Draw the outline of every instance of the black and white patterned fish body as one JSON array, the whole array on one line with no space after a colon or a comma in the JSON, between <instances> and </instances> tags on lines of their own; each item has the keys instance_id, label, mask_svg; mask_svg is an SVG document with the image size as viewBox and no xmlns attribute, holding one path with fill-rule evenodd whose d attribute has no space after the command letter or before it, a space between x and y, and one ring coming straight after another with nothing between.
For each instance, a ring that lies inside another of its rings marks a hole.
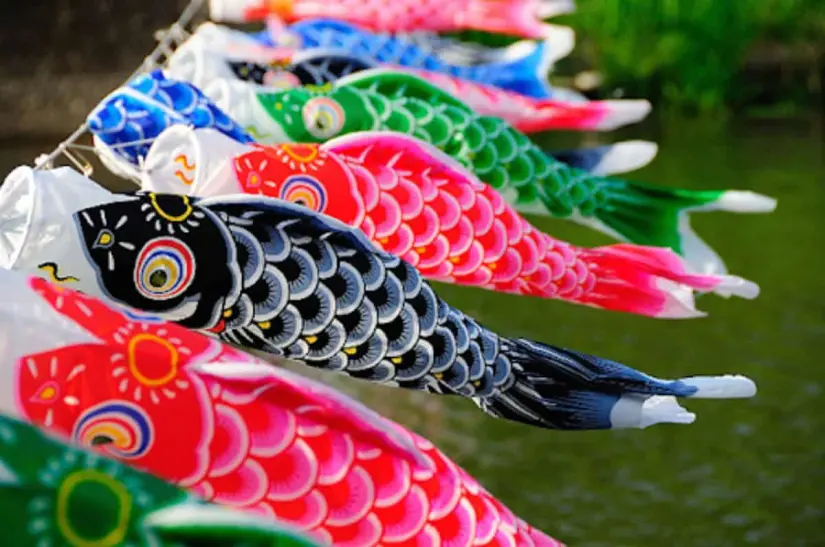
<instances>
[{"instance_id":1,"label":"black and white patterned fish body","mask_svg":"<svg viewBox=\"0 0 825 547\"><path fill-rule=\"evenodd\" d=\"M245 347L300 360L311 366L340 371L357 378L409 388L469 397L488 414L546 428L581 429L648 426L658 422L689 423L694 418L676 403L674 397L741 397L754 395L754 384L745 377L697 377L670 381L654 378L616 362L527 340L501 337L445 303L409 264L374 247L361 232L307 208L270 198L243 196L198 199L184 196L146 193L112 195L107 201L75 177L72 189L28 168L0 190L0 232L16 236L0 238L1 255L11 257L5 267L43 274L38 265L49 261L55 282L71 282L73 287L140 311L208 332ZM46 234L71 234L59 247L42 242ZM34 209L20 204L41 204Z\"/></svg>"}]
</instances>

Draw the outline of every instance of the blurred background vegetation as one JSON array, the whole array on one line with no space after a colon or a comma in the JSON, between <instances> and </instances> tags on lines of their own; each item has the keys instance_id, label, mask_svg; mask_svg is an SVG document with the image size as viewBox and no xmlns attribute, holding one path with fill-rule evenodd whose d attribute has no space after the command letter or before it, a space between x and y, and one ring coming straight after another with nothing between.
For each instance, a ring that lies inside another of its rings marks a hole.
<instances>
[{"instance_id":1,"label":"blurred background vegetation","mask_svg":"<svg viewBox=\"0 0 825 547\"><path fill-rule=\"evenodd\" d=\"M774 114L791 114L822 106L825 75L825 0L578 0L576 13L552 19L552 23L572 26L577 34L577 45L572 55L560 62L552 81L564 85L569 83L563 76L593 69L602 83L594 93L601 96L618 95L649 98L660 109L678 110L682 113L703 113L733 111L755 111ZM506 38L484 36L484 43L506 43ZM466 34L466 38L481 39L481 34Z\"/></svg>"}]
</instances>

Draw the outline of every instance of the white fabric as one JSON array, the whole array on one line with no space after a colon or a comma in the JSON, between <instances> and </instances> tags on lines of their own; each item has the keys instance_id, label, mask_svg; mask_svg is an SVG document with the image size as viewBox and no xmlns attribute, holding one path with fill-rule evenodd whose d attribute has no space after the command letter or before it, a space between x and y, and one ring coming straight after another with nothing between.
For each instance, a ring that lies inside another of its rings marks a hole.
<instances>
[{"instance_id":1,"label":"white fabric","mask_svg":"<svg viewBox=\"0 0 825 547\"><path fill-rule=\"evenodd\" d=\"M29 283L29 277L20 273L0 269L0 363L0 413L14 417L23 418L16 402L16 363L21 357L68 345L95 342L95 338L70 320L54 311L52 307L34 292Z\"/></svg>"},{"instance_id":2,"label":"white fabric","mask_svg":"<svg viewBox=\"0 0 825 547\"><path fill-rule=\"evenodd\" d=\"M141 179L143 189L149 191L201 196L240 193L241 189L236 179L232 161L234 157L251 149L248 145L242 144L214 129L195 129L184 126L173 126L165 131L156 139L147 155ZM220 189L221 194L204 194L201 190L211 184L211 188Z\"/></svg>"},{"instance_id":3,"label":"white fabric","mask_svg":"<svg viewBox=\"0 0 825 547\"><path fill-rule=\"evenodd\" d=\"M59 276L75 276L79 281L71 286L94 295L100 295L96 272L90 262L86 259L85 246L81 240L73 215L80 210L109 202L125 200L130 198L112 193L69 167L62 167L52 170L35 171L28 166L21 166L10 173L0 189L0 267L17 270L50 279L49 273L39 268L45 263L59 263Z\"/></svg>"},{"instance_id":4,"label":"white fabric","mask_svg":"<svg viewBox=\"0 0 825 547\"><path fill-rule=\"evenodd\" d=\"M256 93L272 91L265 87L255 84L238 80L216 80L203 89L204 94L237 123L249 132L256 141L262 144L277 144L291 141L283 128L269 114L260 103Z\"/></svg>"},{"instance_id":5,"label":"white fabric","mask_svg":"<svg viewBox=\"0 0 825 547\"><path fill-rule=\"evenodd\" d=\"M262 0L209 0L209 15L212 20L234 23L248 22L245 16L247 10L257 8L263 4Z\"/></svg>"}]
</instances>

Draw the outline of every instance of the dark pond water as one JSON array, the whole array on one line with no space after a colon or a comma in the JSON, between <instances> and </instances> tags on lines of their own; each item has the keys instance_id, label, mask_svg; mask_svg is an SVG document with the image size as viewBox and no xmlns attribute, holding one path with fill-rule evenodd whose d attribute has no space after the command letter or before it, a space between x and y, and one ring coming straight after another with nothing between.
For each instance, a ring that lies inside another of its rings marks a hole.
<instances>
[{"instance_id":1,"label":"dark pond water","mask_svg":"<svg viewBox=\"0 0 825 547\"><path fill-rule=\"evenodd\" d=\"M756 545L804 546L825 545L825 361L825 215L825 146L821 124L810 120L791 122L706 122L675 120L631 128L606 138L647 138L661 143L659 158L633 178L681 187L750 189L779 198L779 209L772 215L743 216L714 213L696 217L693 225L723 255L732 271L760 283L764 293L754 302L706 297L699 303L711 316L687 322L666 322L587 309L559 302L515 297L464 288L438 286L445 299L502 333L536 339L620 360L661 377L733 372L750 375L760 385L758 397L747 401L697 401L688 405L699 417L692 426L660 426L644 431L570 433L537 430L497 421L480 414L470 403L406 393L325 377L381 412L428 436L526 520L576 547L614 546L689 547ZM0 148L0 174L46 150L52 143L4 142ZM588 246L610 242L598 234L559 221L532 219L557 237ZM99 169L96 179L114 181Z\"/></svg>"}]
</instances>

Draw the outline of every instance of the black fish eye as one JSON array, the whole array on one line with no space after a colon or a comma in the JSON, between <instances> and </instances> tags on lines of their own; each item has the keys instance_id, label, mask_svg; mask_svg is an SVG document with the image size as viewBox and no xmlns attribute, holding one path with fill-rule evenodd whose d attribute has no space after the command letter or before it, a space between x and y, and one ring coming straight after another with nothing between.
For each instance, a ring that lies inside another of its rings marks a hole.
<instances>
[{"instance_id":1,"label":"black fish eye","mask_svg":"<svg viewBox=\"0 0 825 547\"><path fill-rule=\"evenodd\" d=\"M149 279L149 283L152 287L159 288L163 287L166 283L168 279L168 274L163 270L156 270L150 274Z\"/></svg>"},{"instance_id":2,"label":"black fish eye","mask_svg":"<svg viewBox=\"0 0 825 547\"><path fill-rule=\"evenodd\" d=\"M106 435L96 435L91 441L91 446L100 446L104 445L113 444L114 440L110 437Z\"/></svg>"}]
</instances>

